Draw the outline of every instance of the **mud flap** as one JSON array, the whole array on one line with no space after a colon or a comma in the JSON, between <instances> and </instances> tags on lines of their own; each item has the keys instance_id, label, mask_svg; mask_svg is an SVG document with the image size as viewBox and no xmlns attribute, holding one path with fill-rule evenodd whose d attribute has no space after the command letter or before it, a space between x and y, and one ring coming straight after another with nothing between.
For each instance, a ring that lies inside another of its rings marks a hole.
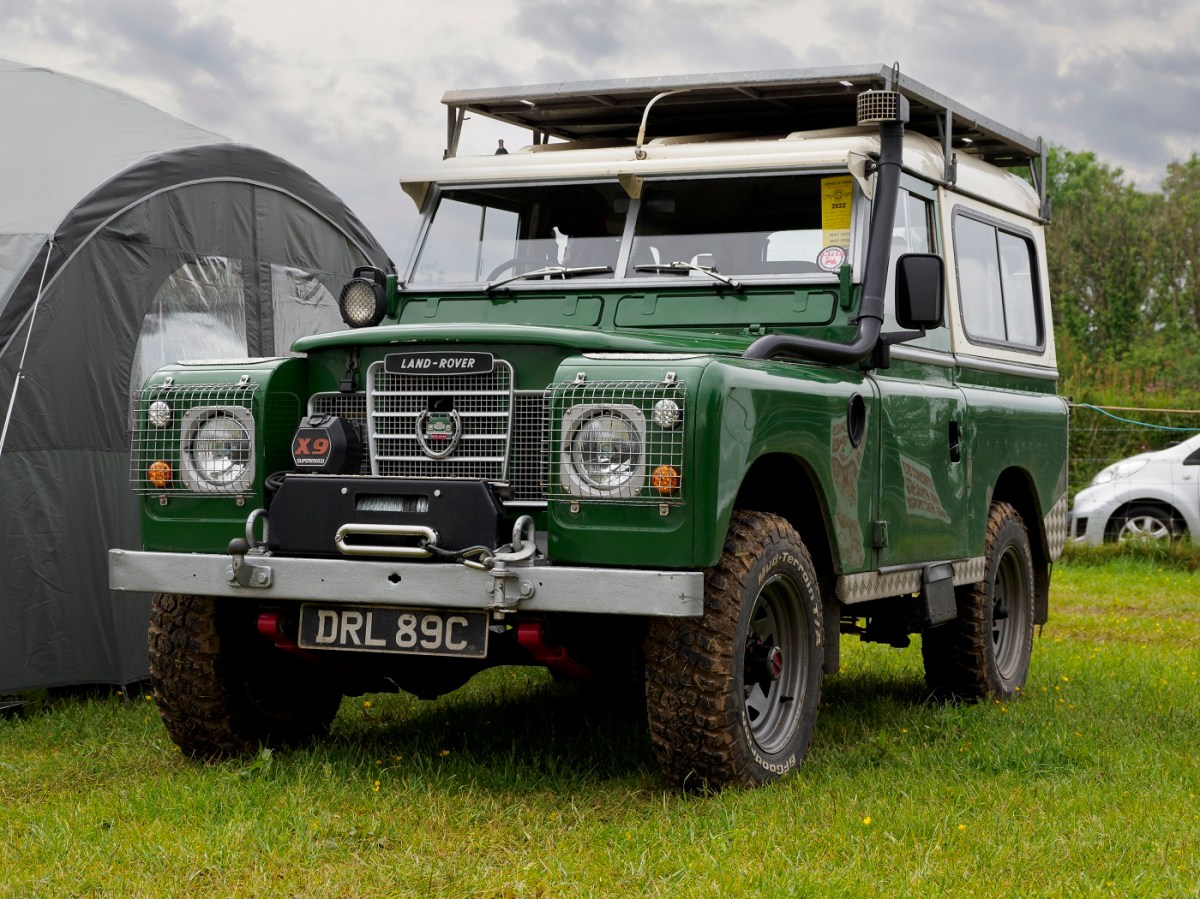
<instances>
[{"instance_id":1,"label":"mud flap","mask_svg":"<svg viewBox=\"0 0 1200 899\"><path fill-rule=\"evenodd\" d=\"M922 623L925 628L932 627L957 618L957 608L954 589L954 572L952 563L945 562L926 566L924 570L922 590L920 595Z\"/></svg>"}]
</instances>

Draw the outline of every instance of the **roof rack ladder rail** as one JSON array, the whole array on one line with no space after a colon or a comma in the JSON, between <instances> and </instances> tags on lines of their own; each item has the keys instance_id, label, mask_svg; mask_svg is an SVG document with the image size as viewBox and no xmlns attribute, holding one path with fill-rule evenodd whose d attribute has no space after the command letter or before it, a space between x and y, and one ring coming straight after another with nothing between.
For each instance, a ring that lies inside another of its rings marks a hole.
<instances>
[{"instance_id":1,"label":"roof rack ladder rail","mask_svg":"<svg viewBox=\"0 0 1200 899\"><path fill-rule=\"evenodd\" d=\"M443 160L456 157L466 112L465 107L448 106L447 111L447 125L448 129L447 140L447 146L443 155Z\"/></svg>"},{"instance_id":2,"label":"roof rack ladder rail","mask_svg":"<svg viewBox=\"0 0 1200 899\"><path fill-rule=\"evenodd\" d=\"M953 117L952 111L948 107L943 110L944 114L944 122L938 118L938 131L942 140L943 160L943 181L948 185L956 184L957 177L957 161L953 149L952 139Z\"/></svg>"}]
</instances>

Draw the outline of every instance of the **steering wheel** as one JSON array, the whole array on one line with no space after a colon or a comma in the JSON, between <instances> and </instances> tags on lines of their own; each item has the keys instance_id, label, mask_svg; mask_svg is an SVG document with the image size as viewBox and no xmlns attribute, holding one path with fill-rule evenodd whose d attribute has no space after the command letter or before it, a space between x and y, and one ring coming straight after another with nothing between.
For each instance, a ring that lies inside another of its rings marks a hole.
<instances>
[{"instance_id":1,"label":"steering wheel","mask_svg":"<svg viewBox=\"0 0 1200 899\"><path fill-rule=\"evenodd\" d=\"M530 266L524 271L530 271L547 266L549 264L545 258L526 256L516 256L502 263L491 270L484 279L489 282L495 280L504 272L510 269L514 269L513 275L522 273L516 271L517 267L526 264Z\"/></svg>"}]
</instances>

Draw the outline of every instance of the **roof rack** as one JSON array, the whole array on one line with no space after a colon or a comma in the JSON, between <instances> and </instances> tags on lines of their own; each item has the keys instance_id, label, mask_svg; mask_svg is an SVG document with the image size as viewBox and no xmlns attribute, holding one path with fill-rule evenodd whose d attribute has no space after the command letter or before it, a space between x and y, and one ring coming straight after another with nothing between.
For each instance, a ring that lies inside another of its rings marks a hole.
<instances>
[{"instance_id":1,"label":"roof rack","mask_svg":"<svg viewBox=\"0 0 1200 899\"><path fill-rule=\"evenodd\" d=\"M551 136L569 141L600 138L640 144L639 129L644 127L648 105L655 104L649 130L654 137L734 131L765 135L836 127L854 123L856 97L866 89L897 90L910 100L910 120L905 127L941 142L945 161L944 181L955 182L953 153L967 153L1001 167L1029 167L1045 208L1045 147L1041 139L1033 139L983 116L899 72L898 66L867 65L861 66L638 78L446 92L442 101L448 108L448 140L445 157L455 156L466 113L477 114L530 130L536 143L546 143Z\"/></svg>"}]
</instances>

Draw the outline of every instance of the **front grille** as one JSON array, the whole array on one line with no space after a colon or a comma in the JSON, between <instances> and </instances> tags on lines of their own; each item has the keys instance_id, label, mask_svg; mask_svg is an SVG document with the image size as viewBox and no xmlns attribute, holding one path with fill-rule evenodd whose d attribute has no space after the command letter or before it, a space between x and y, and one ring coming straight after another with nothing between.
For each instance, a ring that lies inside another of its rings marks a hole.
<instances>
[{"instance_id":1,"label":"front grille","mask_svg":"<svg viewBox=\"0 0 1200 899\"><path fill-rule=\"evenodd\" d=\"M372 474L384 476L445 477L497 480L505 480L512 401L512 368L506 361L497 360L491 372L477 375L418 375L387 373L382 362L373 363L368 370L367 413ZM458 442L445 458L433 458L419 440L418 427L431 414L455 416L456 422L451 429Z\"/></svg>"},{"instance_id":2,"label":"front grille","mask_svg":"<svg viewBox=\"0 0 1200 899\"><path fill-rule=\"evenodd\" d=\"M514 499L518 501L543 501L545 497L545 398L543 392L531 393L518 393L514 394L515 412L513 420L508 476L514 492Z\"/></svg>"},{"instance_id":3,"label":"front grille","mask_svg":"<svg viewBox=\"0 0 1200 899\"><path fill-rule=\"evenodd\" d=\"M505 360L497 360L493 372L471 375L418 375L389 373L377 361L367 371L367 391L349 394L325 393L312 396L309 406L310 414L337 414L353 420L359 427L367 447L360 473L392 477L461 478L510 482L514 501L544 501L544 399L542 393L517 392L512 389L512 368ZM424 413L447 416L452 410L456 418L458 444L443 458L431 458L416 434Z\"/></svg>"}]
</instances>

